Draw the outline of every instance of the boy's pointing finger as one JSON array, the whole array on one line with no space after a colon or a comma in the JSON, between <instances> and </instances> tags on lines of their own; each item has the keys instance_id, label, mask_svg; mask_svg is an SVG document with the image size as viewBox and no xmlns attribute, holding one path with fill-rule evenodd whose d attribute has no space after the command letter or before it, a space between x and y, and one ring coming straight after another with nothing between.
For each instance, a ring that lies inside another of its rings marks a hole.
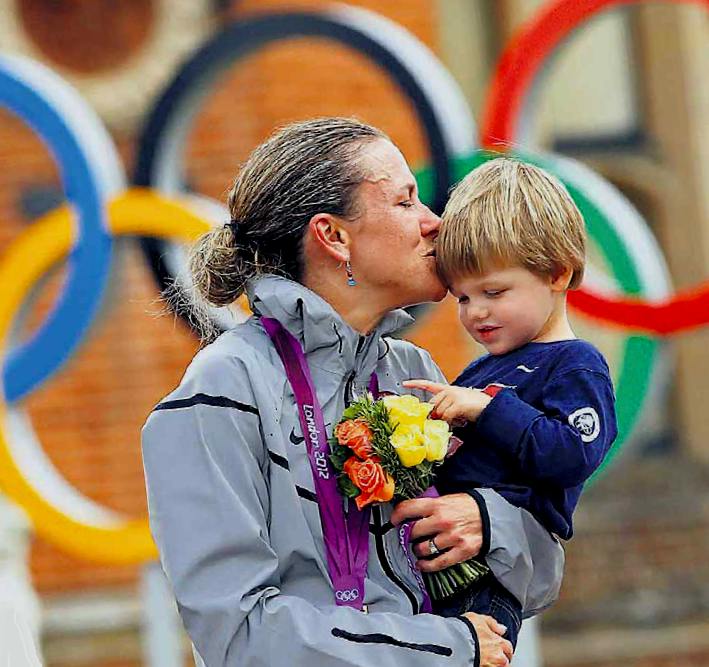
<instances>
[{"instance_id":1,"label":"boy's pointing finger","mask_svg":"<svg viewBox=\"0 0 709 667\"><path fill-rule=\"evenodd\" d=\"M430 392L435 395L449 386L445 384L432 382L428 380L418 379L404 380L402 384L405 388L412 389L418 389Z\"/></svg>"}]
</instances>

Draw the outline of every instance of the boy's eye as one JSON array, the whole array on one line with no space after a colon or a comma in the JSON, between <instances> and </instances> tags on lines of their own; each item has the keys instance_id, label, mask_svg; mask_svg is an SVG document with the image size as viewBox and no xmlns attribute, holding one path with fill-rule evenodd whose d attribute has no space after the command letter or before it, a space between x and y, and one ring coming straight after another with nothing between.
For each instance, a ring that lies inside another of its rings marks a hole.
<instances>
[{"instance_id":1,"label":"boy's eye","mask_svg":"<svg viewBox=\"0 0 709 667\"><path fill-rule=\"evenodd\" d=\"M460 304L464 304L468 303L469 300L467 296L462 296L458 297L458 303Z\"/></svg>"},{"instance_id":2,"label":"boy's eye","mask_svg":"<svg viewBox=\"0 0 709 667\"><path fill-rule=\"evenodd\" d=\"M410 207L411 207L415 204L410 200L406 200L406 201L399 202L399 205L407 208Z\"/></svg>"},{"instance_id":3,"label":"boy's eye","mask_svg":"<svg viewBox=\"0 0 709 667\"><path fill-rule=\"evenodd\" d=\"M497 289L499 290L485 290L485 295L486 297L495 298L500 296L507 290L501 289Z\"/></svg>"}]
</instances>

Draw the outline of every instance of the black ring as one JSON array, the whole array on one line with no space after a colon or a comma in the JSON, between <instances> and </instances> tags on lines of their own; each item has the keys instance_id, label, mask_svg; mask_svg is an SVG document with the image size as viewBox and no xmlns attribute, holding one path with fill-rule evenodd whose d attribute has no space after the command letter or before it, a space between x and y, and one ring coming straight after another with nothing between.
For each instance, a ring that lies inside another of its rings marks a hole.
<instances>
[{"instance_id":1,"label":"black ring","mask_svg":"<svg viewBox=\"0 0 709 667\"><path fill-rule=\"evenodd\" d=\"M323 37L332 39L363 53L386 71L411 101L424 127L431 158L434 188L432 207L437 212L442 211L453 179L451 155L445 141L443 130L432 105L413 75L397 55L372 38L354 28L324 14L305 12L291 12L265 15L239 20L225 27L187 61L161 95L150 113L141 133L133 181L136 186L150 187L155 184L156 176L154 172L166 133L177 120L184 104L189 102L195 90L202 89L217 79L222 72L237 61L268 44L283 39L295 37ZM140 243L161 291L172 283L173 277L164 259L167 243L151 238L143 238ZM184 319L187 313L179 313Z\"/></svg>"}]
</instances>

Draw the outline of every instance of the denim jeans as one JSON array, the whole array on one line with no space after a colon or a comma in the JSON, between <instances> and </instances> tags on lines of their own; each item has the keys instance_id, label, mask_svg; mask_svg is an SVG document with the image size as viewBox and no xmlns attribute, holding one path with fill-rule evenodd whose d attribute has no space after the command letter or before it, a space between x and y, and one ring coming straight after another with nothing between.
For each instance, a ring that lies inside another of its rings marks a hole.
<instances>
[{"instance_id":1,"label":"denim jeans","mask_svg":"<svg viewBox=\"0 0 709 667\"><path fill-rule=\"evenodd\" d=\"M508 628L505 636L515 648L522 621L521 604L489 573L460 593L445 599L433 602L433 610L436 614L448 617L459 616L467 612L489 615Z\"/></svg>"}]
</instances>

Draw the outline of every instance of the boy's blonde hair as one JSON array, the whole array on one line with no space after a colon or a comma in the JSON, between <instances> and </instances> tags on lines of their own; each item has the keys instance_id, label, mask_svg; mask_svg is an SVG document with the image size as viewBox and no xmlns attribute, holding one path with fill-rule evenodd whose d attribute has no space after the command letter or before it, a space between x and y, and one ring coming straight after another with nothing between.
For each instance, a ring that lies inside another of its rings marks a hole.
<instances>
[{"instance_id":1,"label":"boy's blonde hair","mask_svg":"<svg viewBox=\"0 0 709 667\"><path fill-rule=\"evenodd\" d=\"M447 283L465 274L480 274L497 265L519 265L538 275L552 275L561 268L571 268L573 272L569 288L577 288L582 281L585 263L585 229L583 217L563 184L557 179L542 169L513 158L501 157L486 162L468 174L455 188L445 209L436 247L436 253L439 271Z\"/></svg>"}]
</instances>

